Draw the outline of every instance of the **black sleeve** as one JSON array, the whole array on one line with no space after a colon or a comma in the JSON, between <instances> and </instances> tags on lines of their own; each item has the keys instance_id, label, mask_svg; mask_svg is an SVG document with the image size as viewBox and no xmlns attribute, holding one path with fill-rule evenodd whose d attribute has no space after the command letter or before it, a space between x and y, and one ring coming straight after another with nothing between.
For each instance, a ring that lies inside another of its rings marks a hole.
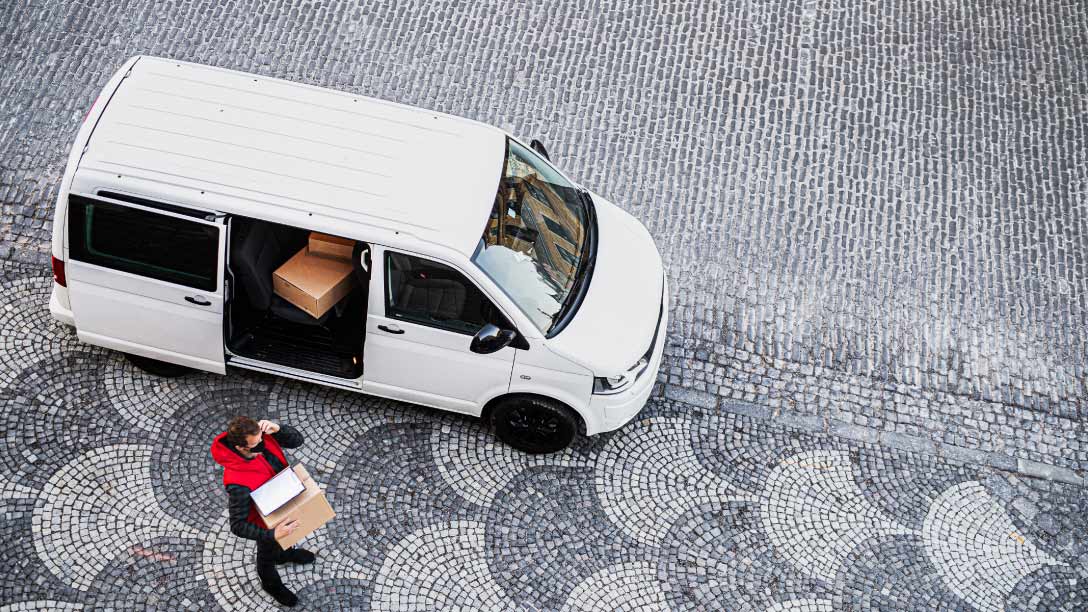
<instances>
[{"instance_id":1,"label":"black sleeve","mask_svg":"<svg viewBox=\"0 0 1088 612\"><path fill-rule=\"evenodd\" d=\"M251 505L250 489L241 485L233 484L227 486L230 528L235 535L247 539L269 541L274 540L274 530L259 527L247 520Z\"/></svg>"},{"instance_id":2,"label":"black sleeve","mask_svg":"<svg viewBox=\"0 0 1088 612\"><path fill-rule=\"evenodd\" d=\"M296 448L302 445L304 440L302 434L295 428L289 425L281 424L278 432L271 434L279 445L284 448L291 449Z\"/></svg>"}]
</instances>

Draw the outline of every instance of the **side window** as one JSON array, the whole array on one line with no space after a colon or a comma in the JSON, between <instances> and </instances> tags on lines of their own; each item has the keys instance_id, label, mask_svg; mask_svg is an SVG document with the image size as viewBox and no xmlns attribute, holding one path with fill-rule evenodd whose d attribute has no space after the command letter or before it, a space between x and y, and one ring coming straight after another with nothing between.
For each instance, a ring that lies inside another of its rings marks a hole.
<instances>
[{"instance_id":1,"label":"side window","mask_svg":"<svg viewBox=\"0 0 1088 612\"><path fill-rule=\"evenodd\" d=\"M474 336L488 321L508 330L511 326L502 315L474 284L453 268L437 262L418 257L386 251L385 264L386 292L386 316Z\"/></svg>"},{"instance_id":2,"label":"side window","mask_svg":"<svg viewBox=\"0 0 1088 612\"><path fill-rule=\"evenodd\" d=\"M76 195L69 197L69 243L72 259L211 292L217 290L219 227L132 208Z\"/></svg>"}]
</instances>

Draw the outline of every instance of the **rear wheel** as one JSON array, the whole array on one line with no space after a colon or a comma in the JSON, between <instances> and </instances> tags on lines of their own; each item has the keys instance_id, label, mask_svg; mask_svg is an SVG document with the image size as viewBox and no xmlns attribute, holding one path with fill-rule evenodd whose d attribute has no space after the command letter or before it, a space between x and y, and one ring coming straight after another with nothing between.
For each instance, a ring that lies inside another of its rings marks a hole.
<instances>
[{"instance_id":1,"label":"rear wheel","mask_svg":"<svg viewBox=\"0 0 1088 612\"><path fill-rule=\"evenodd\" d=\"M490 414L490 420L498 438L505 443L521 451L532 454L553 453L566 448L572 441L578 430L578 417L569 409L557 402L543 398L527 396L500 399L494 406Z\"/></svg>"},{"instance_id":2,"label":"rear wheel","mask_svg":"<svg viewBox=\"0 0 1088 612\"><path fill-rule=\"evenodd\" d=\"M136 355L125 353L125 357L134 365L138 368L150 374L162 377L172 378L182 376L193 371L191 368Z\"/></svg>"}]
</instances>

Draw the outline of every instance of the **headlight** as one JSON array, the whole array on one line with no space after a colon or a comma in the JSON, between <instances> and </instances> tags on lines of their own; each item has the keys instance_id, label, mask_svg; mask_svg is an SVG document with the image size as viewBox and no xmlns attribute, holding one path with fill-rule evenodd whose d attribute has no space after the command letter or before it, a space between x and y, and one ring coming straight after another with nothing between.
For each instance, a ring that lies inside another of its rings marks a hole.
<instances>
[{"instance_id":1,"label":"headlight","mask_svg":"<svg viewBox=\"0 0 1088 612\"><path fill-rule=\"evenodd\" d=\"M631 368L626 372L614 377L594 377L594 384L593 393L598 394L615 394L623 391L634 383L645 371L649 364L649 356L644 356Z\"/></svg>"},{"instance_id":2,"label":"headlight","mask_svg":"<svg viewBox=\"0 0 1088 612\"><path fill-rule=\"evenodd\" d=\"M633 382L633 378L629 378L625 373L615 377L594 377L593 394L613 394L621 392Z\"/></svg>"}]
</instances>

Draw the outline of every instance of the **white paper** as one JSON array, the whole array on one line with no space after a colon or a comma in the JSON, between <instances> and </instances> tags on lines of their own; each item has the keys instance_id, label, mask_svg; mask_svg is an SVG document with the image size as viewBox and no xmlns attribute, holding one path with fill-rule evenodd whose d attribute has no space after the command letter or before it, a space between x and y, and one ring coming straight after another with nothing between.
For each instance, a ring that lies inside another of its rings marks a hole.
<instances>
[{"instance_id":1,"label":"white paper","mask_svg":"<svg viewBox=\"0 0 1088 612\"><path fill-rule=\"evenodd\" d=\"M288 467L257 489L251 492L251 496L261 513L266 516L270 514L295 497L304 490L304 486L293 469Z\"/></svg>"}]
</instances>

